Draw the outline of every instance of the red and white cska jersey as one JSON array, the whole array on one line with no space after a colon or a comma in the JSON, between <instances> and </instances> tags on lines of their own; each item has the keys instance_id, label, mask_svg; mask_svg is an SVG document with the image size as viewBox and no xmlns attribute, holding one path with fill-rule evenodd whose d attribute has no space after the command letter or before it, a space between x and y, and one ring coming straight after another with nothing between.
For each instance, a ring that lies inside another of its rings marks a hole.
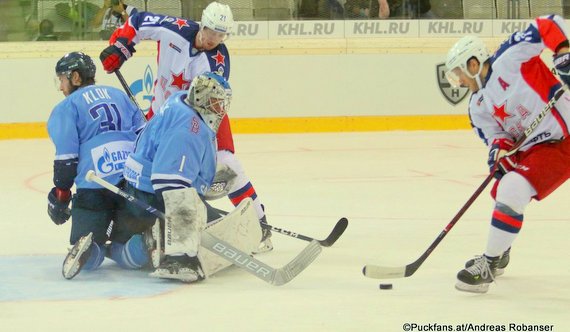
<instances>
[{"instance_id":1,"label":"red and white cska jersey","mask_svg":"<svg viewBox=\"0 0 570 332\"><path fill-rule=\"evenodd\" d=\"M151 104L151 111L158 110L168 97L176 92L188 89L193 78L205 72L216 71L229 81L230 67L230 60L229 53L225 45L221 44L211 51L198 51L193 45L200 26L195 22L180 18L145 12L140 12L129 17L129 21L116 30L110 40L110 44L114 43L117 38L127 38L129 42L138 43L142 40L153 40L158 42L157 69L157 77L155 81L154 94Z\"/></svg>"},{"instance_id":2,"label":"red and white cska jersey","mask_svg":"<svg viewBox=\"0 0 570 332\"><path fill-rule=\"evenodd\" d=\"M523 32L517 32L504 42L490 59L491 66L482 89L472 95L469 107L469 114L472 126L481 139L489 146L494 140L506 138L517 141L524 136L524 131L544 108L549 100L562 85L539 57L545 47L555 52L560 45L567 40L563 19L558 16L545 16L537 19ZM520 151L528 150L531 146L548 140L561 139L569 135L570 113L570 95L566 93L526 141Z\"/></svg>"}]
</instances>

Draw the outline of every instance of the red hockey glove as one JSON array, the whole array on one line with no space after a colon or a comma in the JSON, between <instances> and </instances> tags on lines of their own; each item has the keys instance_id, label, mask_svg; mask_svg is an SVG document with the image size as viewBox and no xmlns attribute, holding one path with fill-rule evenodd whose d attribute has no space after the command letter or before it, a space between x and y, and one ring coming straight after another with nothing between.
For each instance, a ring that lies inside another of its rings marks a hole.
<instances>
[{"instance_id":1,"label":"red hockey glove","mask_svg":"<svg viewBox=\"0 0 570 332\"><path fill-rule=\"evenodd\" d=\"M505 156L508 151L511 150L514 145L513 141L509 139L495 139L493 143L490 148L488 162L489 167L491 172L494 172L494 178L500 179L502 176L510 171L514 170L517 164L511 156Z\"/></svg>"},{"instance_id":2,"label":"red hockey glove","mask_svg":"<svg viewBox=\"0 0 570 332\"><path fill-rule=\"evenodd\" d=\"M129 44L128 40L125 38L118 38L113 45L109 46L102 51L100 55L100 59L106 72L111 73L120 68L124 62L130 58L132 54L136 52L132 43Z\"/></svg>"}]
</instances>

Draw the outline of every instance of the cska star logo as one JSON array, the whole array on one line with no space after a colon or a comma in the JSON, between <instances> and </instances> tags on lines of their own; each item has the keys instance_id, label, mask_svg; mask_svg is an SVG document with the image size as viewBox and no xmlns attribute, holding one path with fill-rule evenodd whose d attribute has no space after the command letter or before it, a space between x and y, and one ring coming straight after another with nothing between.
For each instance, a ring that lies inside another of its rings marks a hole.
<instances>
[{"instance_id":1,"label":"cska star logo","mask_svg":"<svg viewBox=\"0 0 570 332\"><path fill-rule=\"evenodd\" d=\"M506 108L506 104L503 104L499 106L493 105L493 117L498 120L499 120L503 123L505 122L506 118L513 116L509 114L508 114L505 109Z\"/></svg>"},{"instance_id":2,"label":"cska star logo","mask_svg":"<svg viewBox=\"0 0 570 332\"><path fill-rule=\"evenodd\" d=\"M441 92L447 101L453 105L458 105L467 95L470 89L462 87L456 88L451 86L445 75L447 69L444 63L436 65L436 71L438 86Z\"/></svg>"},{"instance_id":3,"label":"cska star logo","mask_svg":"<svg viewBox=\"0 0 570 332\"><path fill-rule=\"evenodd\" d=\"M171 80L170 85L178 88L178 90L184 90L188 89L190 83L191 82L184 79L184 72L182 72L178 74L171 73L172 77Z\"/></svg>"},{"instance_id":4,"label":"cska star logo","mask_svg":"<svg viewBox=\"0 0 570 332\"><path fill-rule=\"evenodd\" d=\"M216 54L210 57L215 61L215 66L219 66L220 65L225 66L225 56L218 50Z\"/></svg>"},{"instance_id":5,"label":"cska star logo","mask_svg":"<svg viewBox=\"0 0 570 332\"><path fill-rule=\"evenodd\" d=\"M178 19L171 24L177 25L179 30L180 30L184 27L189 27L189 25L185 19L178 18Z\"/></svg>"}]
</instances>

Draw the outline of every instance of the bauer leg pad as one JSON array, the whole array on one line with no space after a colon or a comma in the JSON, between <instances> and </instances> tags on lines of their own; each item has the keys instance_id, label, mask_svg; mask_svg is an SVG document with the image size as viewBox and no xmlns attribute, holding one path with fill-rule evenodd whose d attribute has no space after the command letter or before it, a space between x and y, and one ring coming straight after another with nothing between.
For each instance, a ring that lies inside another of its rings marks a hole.
<instances>
[{"instance_id":1,"label":"bauer leg pad","mask_svg":"<svg viewBox=\"0 0 570 332\"><path fill-rule=\"evenodd\" d=\"M165 206L165 255L177 255L186 254L192 257L197 255L200 243L201 233L204 229L206 225L207 210L205 206L194 188L184 188L175 190L165 191L163 195Z\"/></svg>"},{"instance_id":2,"label":"bauer leg pad","mask_svg":"<svg viewBox=\"0 0 570 332\"><path fill-rule=\"evenodd\" d=\"M240 250L250 253L257 249L261 235L261 229L255 209L253 206L253 202L250 198L246 198L229 214L209 224L205 231L231 244ZM224 269L232 265L230 262L207 250L201 250L198 255L205 273L208 277L219 271Z\"/></svg>"}]
</instances>

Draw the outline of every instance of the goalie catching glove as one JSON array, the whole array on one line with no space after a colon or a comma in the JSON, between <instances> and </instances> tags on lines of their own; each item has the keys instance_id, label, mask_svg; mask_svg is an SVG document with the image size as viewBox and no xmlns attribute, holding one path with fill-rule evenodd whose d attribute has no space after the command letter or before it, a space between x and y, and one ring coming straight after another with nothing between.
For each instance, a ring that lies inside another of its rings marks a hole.
<instances>
[{"instance_id":1,"label":"goalie catching glove","mask_svg":"<svg viewBox=\"0 0 570 332\"><path fill-rule=\"evenodd\" d=\"M100 59L103 65L103 67L107 73L112 73L119 69L125 61L129 59L135 51L132 41L131 43L125 38L118 38L113 45L109 46L102 51L100 55Z\"/></svg>"},{"instance_id":2,"label":"goalie catching glove","mask_svg":"<svg viewBox=\"0 0 570 332\"><path fill-rule=\"evenodd\" d=\"M60 225L65 223L71 216L69 208L69 205L71 201L71 191L68 189L66 190L54 187L53 187L48 195L48 214L52 220L56 225Z\"/></svg>"},{"instance_id":3,"label":"goalie catching glove","mask_svg":"<svg viewBox=\"0 0 570 332\"><path fill-rule=\"evenodd\" d=\"M227 196L235 183L237 179L237 173L228 166L224 164L218 163L215 176L212 185L208 189L204 196L206 200L215 200Z\"/></svg>"},{"instance_id":4,"label":"goalie catching glove","mask_svg":"<svg viewBox=\"0 0 570 332\"><path fill-rule=\"evenodd\" d=\"M515 143L512 140L503 138L504 139L495 139L492 144L490 148L488 162L490 172L494 172L494 177L497 179L501 179L503 175L515 169L517 164L515 160L510 156L505 156L509 150L511 150Z\"/></svg>"}]
</instances>

